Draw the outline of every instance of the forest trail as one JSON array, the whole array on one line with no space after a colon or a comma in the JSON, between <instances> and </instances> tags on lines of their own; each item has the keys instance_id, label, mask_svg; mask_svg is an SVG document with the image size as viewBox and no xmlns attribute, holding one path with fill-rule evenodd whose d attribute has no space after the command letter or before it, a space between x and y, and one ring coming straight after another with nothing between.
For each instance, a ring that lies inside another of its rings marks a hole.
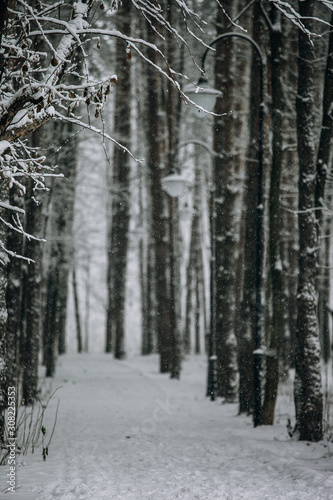
<instances>
[{"instance_id":1,"label":"forest trail","mask_svg":"<svg viewBox=\"0 0 333 500\"><path fill-rule=\"evenodd\" d=\"M157 357L136 357L123 361L115 361L110 355L67 355L59 359L56 376L52 383L53 389L59 387L48 406L46 414L47 433L51 433L58 397L60 401L57 423L47 459L43 462L40 449L33 454L18 458L16 492L12 498L19 500L216 500L333 500L333 443L309 443L289 441L286 430L287 415L283 415L289 402L282 398L278 405L278 422L276 426L253 429L251 419L237 414L237 405L222 405L220 400L212 402L205 398L206 363L203 357L192 357L185 361L181 381L170 380L168 376L159 374ZM6 470L6 466L0 468L2 493L4 491Z\"/></svg>"}]
</instances>

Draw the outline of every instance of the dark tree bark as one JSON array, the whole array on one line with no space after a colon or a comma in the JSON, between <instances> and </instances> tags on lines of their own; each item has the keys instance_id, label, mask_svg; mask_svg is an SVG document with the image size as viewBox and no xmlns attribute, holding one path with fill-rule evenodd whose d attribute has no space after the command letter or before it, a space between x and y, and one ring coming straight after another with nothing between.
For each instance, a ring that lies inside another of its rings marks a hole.
<instances>
[{"instance_id":1,"label":"dark tree bark","mask_svg":"<svg viewBox=\"0 0 333 500\"><path fill-rule=\"evenodd\" d=\"M46 286L46 293L45 316L43 327L44 335L44 363L46 367L46 377L51 377L54 375L55 371L57 355L56 348L56 344L58 337L57 323L56 321L58 309L57 305L58 301L59 279L57 268L53 268L52 271L48 275ZM50 256L54 258L57 256Z\"/></svg>"},{"instance_id":2,"label":"dark tree bark","mask_svg":"<svg viewBox=\"0 0 333 500\"><path fill-rule=\"evenodd\" d=\"M181 313L180 298L180 261L179 244L180 240L179 229L179 223L178 200L169 197L169 207L170 275L169 283L170 303L170 330L172 346L170 365L170 374L171 378L179 379L181 370L181 353L180 320ZM178 142L179 142L179 133L181 102L180 96L175 87L168 80L166 91L167 143L167 162L166 166L168 173L173 171ZM166 34L166 46L165 48L166 56L171 67L175 67L180 74L183 70L182 65L182 58L177 58L177 45L173 35L168 31ZM166 0L167 19L169 24L177 29L180 29L177 13L173 4L172 0ZM177 61L180 67L177 68Z\"/></svg>"},{"instance_id":3,"label":"dark tree bark","mask_svg":"<svg viewBox=\"0 0 333 500\"><path fill-rule=\"evenodd\" d=\"M237 206L240 201L241 191L237 177L242 171L244 165L242 161L241 147L238 141L238 130L242 130L244 123L241 111L242 103L237 97L237 91L242 94L245 82L244 73L246 66L243 61L242 68L238 65L236 47L240 47L240 42L233 38L220 40L216 45L215 78L215 87L223 91L225 98L217 101L215 111L223 116L214 118L214 150L217 154L215 160L215 182L216 240L215 244L216 274L216 343L217 365L217 389L218 395L231 402L235 400L237 392L236 378L237 360L235 321L236 309L240 307L235 303L237 282L236 278L237 261L239 254L238 248L239 238L239 220ZM225 24L229 22L223 12L219 8L217 16L218 35L226 30ZM232 18L237 10L239 2L225 2L225 6Z\"/></svg>"},{"instance_id":4,"label":"dark tree bark","mask_svg":"<svg viewBox=\"0 0 333 500\"><path fill-rule=\"evenodd\" d=\"M283 198L282 202L283 206L282 214L283 220L282 224L284 233L281 244L281 248L284 271L284 301L286 309L285 314L285 329L283 343L283 347L281 351L281 370L284 377L289 373L289 369L295 367L295 342L297 326L297 294L298 272L298 251L299 247L298 234L297 212L298 202L297 184L298 178L298 158L295 146L297 142L296 119L296 109L293 101L286 100L284 116L284 143ZM282 18L285 48L283 62L283 73L285 77L286 95L297 95L297 65L290 62L292 56L298 52L298 45L297 32L291 28L289 21Z\"/></svg>"},{"instance_id":5,"label":"dark tree bark","mask_svg":"<svg viewBox=\"0 0 333 500\"><path fill-rule=\"evenodd\" d=\"M314 129L314 117L315 113L314 96L314 67L315 56L314 49L310 36L299 29L298 92L296 104L297 108L297 125L299 168L299 213L298 217L299 227L299 262L298 307L296 349L296 382L300 385L295 387L296 411L296 425L298 429L300 440L318 441L322 438L323 400L321 388L320 355L318 333L316 279L318 256L318 238L315 208L316 198L316 167ZM305 27L313 33L314 0L310 0L306 2L299 2L299 10L304 19Z\"/></svg>"},{"instance_id":6,"label":"dark tree bark","mask_svg":"<svg viewBox=\"0 0 333 500\"><path fill-rule=\"evenodd\" d=\"M142 327L143 331L142 350L142 355L148 355L154 352L156 332L155 325L156 316L155 311L155 290L154 281L155 277L154 270L154 260L155 258L153 245L151 236L148 233L147 242L147 246L145 250L143 241L140 242L139 250L140 268L141 299L142 303ZM151 224L148 221L149 229Z\"/></svg>"},{"instance_id":7,"label":"dark tree bark","mask_svg":"<svg viewBox=\"0 0 333 500\"><path fill-rule=\"evenodd\" d=\"M11 258L8 264L8 279L6 299L8 313L7 326L7 385L18 387L20 376L20 337L21 315L21 304L22 292L21 288L22 274L22 260L18 258ZM7 242L7 248L18 255L23 255L23 242L22 235L15 231L8 231ZM23 204L16 195L16 188L11 188L9 196L9 201L12 206L19 206Z\"/></svg>"},{"instance_id":8,"label":"dark tree bark","mask_svg":"<svg viewBox=\"0 0 333 500\"><path fill-rule=\"evenodd\" d=\"M323 202L325 193L325 188L331 151L331 141L333 134L333 114L332 110L333 94L333 33L331 30L330 34L328 48L325 74L324 81L323 106L323 110L321 130L316 165L316 173L317 171L316 184L315 201L318 208L323 206ZM323 211L319 209L317 213L318 225L318 234L320 234L322 215ZM331 23L333 23L333 14L331 18Z\"/></svg>"},{"instance_id":9,"label":"dark tree bark","mask_svg":"<svg viewBox=\"0 0 333 500\"><path fill-rule=\"evenodd\" d=\"M145 262L147 262L144 245L142 239L139 243L139 265L140 279L141 301L142 327L142 334L141 355L147 355L152 353L152 342L151 333L148 327L148 297L147 274L145 266Z\"/></svg>"},{"instance_id":10,"label":"dark tree bark","mask_svg":"<svg viewBox=\"0 0 333 500\"><path fill-rule=\"evenodd\" d=\"M156 310L155 323L157 335L158 350L160 358L160 373L167 373L171 371L172 339L170 329L170 316L169 312L170 302L168 283L169 249L166 221L168 212L167 210L166 197L161 188L161 180L163 176L165 163L164 157L166 145L165 140L165 115L163 115L161 84L160 76L148 66L147 71L146 107L147 165L149 176L149 185L151 205L151 237L153 248L154 275L151 281L155 288ZM152 43L157 43L157 36L154 30L148 26L147 40ZM157 53L149 48L146 53L151 60L157 62Z\"/></svg>"},{"instance_id":11,"label":"dark tree bark","mask_svg":"<svg viewBox=\"0 0 333 500\"><path fill-rule=\"evenodd\" d=\"M84 352L89 353L90 319L90 305L91 283L91 273L90 260L90 256L88 256L86 268L85 283L85 304L84 327L84 346L83 348Z\"/></svg>"},{"instance_id":12,"label":"dark tree bark","mask_svg":"<svg viewBox=\"0 0 333 500\"><path fill-rule=\"evenodd\" d=\"M256 234L257 200L258 185L257 181L258 163L258 137L259 121L258 112L260 104L260 97L258 89L259 73L259 66L254 54L251 71L249 128L250 132L249 145L247 152L245 189L244 194L244 208L243 219L245 227L244 232L244 276L242 302L240 313L241 319L241 325L238 337L239 396L239 413L252 414L254 401L254 379L253 372L254 358L253 354L254 348L254 341L252 334L255 329L256 319L256 293L254 284L256 280ZM262 20L259 8L256 4L253 9L253 39L261 46L260 40L262 28Z\"/></svg>"},{"instance_id":13,"label":"dark tree bark","mask_svg":"<svg viewBox=\"0 0 333 500\"><path fill-rule=\"evenodd\" d=\"M56 358L58 354L62 354L65 350L66 318L68 290L69 275L73 257L73 217L75 193L75 184L77 160L77 136L73 135L76 129L71 123L50 123L50 128L62 147L55 155L55 162L61 166L60 172L64 175L64 179L54 179L52 183L48 222L46 232L46 239L50 241L46 243L44 263L45 298L44 322L43 326L44 358L47 376L54 376Z\"/></svg>"},{"instance_id":14,"label":"dark tree bark","mask_svg":"<svg viewBox=\"0 0 333 500\"><path fill-rule=\"evenodd\" d=\"M326 364L330 356L329 312L328 308L330 291L330 281L329 274L331 241L330 237L331 223L331 215L327 213L326 220L323 215L324 209L320 210L323 205L325 197L325 188L331 151L331 143L333 132L333 117L332 113L333 91L333 33L331 30L329 40L324 83L323 104L323 113L317 160L316 202L318 225L318 237L321 233L324 222L325 232L322 248L324 271L324 275L319 281L318 289L319 291L319 299L318 308L319 316L320 338L322 349L323 358ZM327 201L331 201L332 197L330 193ZM331 25L333 21L333 14L331 20Z\"/></svg>"},{"instance_id":15,"label":"dark tree bark","mask_svg":"<svg viewBox=\"0 0 333 500\"><path fill-rule=\"evenodd\" d=\"M36 400L38 393L38 359L40 344L41 322L42 318L41 309L41 276L42 254L41 242L31 239L26 238L24 249L24 254L34 262L24 266L23 279L23 290L25 290L25 317L23 322L24 328L21 334L24 340L22 348L21 357L23 365L22 390L22 395L25 405L31 405ZM33 199L33 188L32 181L28 180L26 207L26 232L36 236L40 234L42 225L41 205L36 203ZM33 141L36 142L38 132L34 133Z\"/></svg>"},{"instance_id":16,"label":"dark tree bark","mask_svg":"<svg viewBox=\"0 0 333 500\"><path fill-rule=\"evenodd\" d=\"M329 318L331 311L329 307L330 299L330 286L331 278L330 280L331 246L331 238L332 218L330 214L323 217L323 224L324 228L323 235L324 237L321 245L320 266L322 270L319 278L318 291L318 311L319 331L322 359L326 365L329 361L331 354L330 329ZM324 199L331 204L332 202L332 196Z\"/></svg>"},{"instance_id":17,"label":"dark tree bark","mask_svg":"<svg viewBox=\"0 0 333 500\"><path fill-rule=\"evenodd\" d=\"M272 300L272 313L269 328L268 354L266 360L266 373L265 392L262 413L262 424L271 426L274 422L274 413L279 381L279 364L281 345L283 337L284 323L283 278L282 261L280 251L281 242L280 237L281 224L280 201L280 190L283 159L283 114L284 108L281 64L282 52L282 37L281 14L273 8L271 21L275 29L270 31L271 62L272 106L272 160L269 199L269 233L268 237L269 255L269 270Z\"/></svg>"},{"instance_id":18,"label":"dark tree bark","mask_svg":"<svg viewBox=\"0 0 333 500\"><path fill-rule=\"evenodd\" d=\"M75 268L73 268L72 275L73 292L74 298L75 319L76 327L77 347L77 351L78 353L82 353L82 342L81 321L79 303L76 274Z\"/></svg>"},{"instance_id":19,"label":"dark tree bark","mask_svg":"<svg viewBox=\"0 0 333 500\"><path fill-rule=\"evenodd\" d=\"M125 357L124 340L125 335L124 326L124 320L127 262L127 256L129 232L129 205L130 195L129 190L130 156L118 148L115 148L113 159L113 189L117 190L112 200L112 215L109 233L108 266L108 276L107 280L108 292L108 297L106 341L106 352L114 351L114 355L117 360ZM123 41L116 39L116 71L118 78L115 94L114 133L123 146L130 148L131 120L131 64L127 59L126 47ZM125 0L115 16L117 29L121 32L130 35L131 31L131 16L130 11L131 4L130 0Z\"/></svg>"},{"instance_id":20,"label":"dark tree bark","mask_svg":"<svg viewBox=\"0 0 333 500\"><path fill-rule=\"evenodd\" d=\"M201 300L200 302L201 295L200 268L200 263L199 258L196 258L195 273L197 277L195 284L195 354L200 354L201 350L200 333L201 327L200 329L201 309ZM199 248L198 257L201 253Z\"/></svg>"},{"instance_id":21,"label":"dark tree bark","mask_svg":"<svg viewBox=\"0 0 333 500\"><path fill-rule=\"evenodd\" d=\"M185 325L183 341L183 348L185 354L190 354L192 345L192 327L193 305L193 294L194 272L194 267L193 263L194 251L192 251L193 243L193 236L194 216L192 222L189 260L187 265L186 274L186 295L185 318Z\"/></svg>"},{"instance_id":22,"label":"dark tree bark","mask_svg":"<svg viewBox=\"0 0 333 500\"><path fill-rule=\"evenodd\" d=\"M169 224L170 246L169 255L170 253L170 276L169 280L170 294L170 314L171 342L172 349L170 359L170 374L171 378L179 379L181 370L181 352L180 329L180 274L179 265L180 261L179 257L178 240L178 204L175 199L171 198L169 201Z\"/></svg>"}]
</instances>

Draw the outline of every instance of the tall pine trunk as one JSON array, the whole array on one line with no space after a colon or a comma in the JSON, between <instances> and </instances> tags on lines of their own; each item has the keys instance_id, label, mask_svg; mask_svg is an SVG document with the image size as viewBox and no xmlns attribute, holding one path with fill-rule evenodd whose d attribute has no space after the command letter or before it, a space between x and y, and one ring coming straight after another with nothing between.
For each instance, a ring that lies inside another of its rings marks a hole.
<instances>
[{"instance_id":1,"label":"tall pine trunk","mask_svg":"<svg viewBox=\"0 0 333 500\"><path fill-rule=\"evenodd\" d=\"M7 353L6 357L7 365L6 369L7 373L7 382L8 386L14 386L18 388L20 377L20 330L21 322L22 270L22 259L16 258L9 259L8 268L8 279L6 299L8 313L7 326ZM22 255L23 251L23 240L22 235L15 231L8 231L7 242L8 249L18 255ZM22 203L17 195L16 186L10 190L9 197L9 201L11 205L20 207Z\"/></svg>"},{"instance_id":2,"label":"tall pine trunk","mask_svg":"<svg viewBox=\"0 0 333 500\"><path fill-rule=\"evenodd\" d=\"M170 269L169 289L170 299L170 321L172 344L172 349L170 363L170 372L171 378L180 378L181 364L181 349L180 326L181 308L180 285L180 244L179 221L178 200L174 198L169 198L169 215ZM173 170L176 159L176 152L178 148L181 104L180 95L174 86L168 80L166 91L167 141L167 162L166 167L169 174ZM182 58L178 58L177 44L172 33L167 30L166 37L166 46L165 50L169 65L182 73ZM166 0L167 19L170 25L179 29L179 13L171 0Z\"/></svg>"},{"instance_id":3,"label":"tall pine trunk","mask_svg":"<svg viewBox=\"0 0 333 500\"><path fill-rule=\"evenodd\" d=\"M250 134L248 147L246 155L244 202L243 206L244 236L244 270L242 302L240 312L241 320L240 331L238 337L239 396L239 413L252 414L254 405L254 354L254 343L253 334L256 323L256 291L254 285L256 281L256 233L258 178L258 141L260 97L258 88L259 70L256 54L252 55L252 60L250 92L249 127ZM260 40L262 28L261 12L257 4L253 6L253 39L261 46Z\"/></svg>"},{"instance_id":4,"label":"tall pine trunk","mask_svg":"<svg viewBox=\"0 0 333 500\"><path fill-rule=\"evenodd\" d=\"M147 67L147 74L146 114L147 118L146 126L147 148L147 164L149 176L149 197L151 201L151 241L154 266L149 268L153 274L151 281L154 287L154 294L148 294L156 299L156 314L154 319L157 335L158 350L160 358L160 364L159 368L161 373L168 373L171 369L172 343L169 308L170 301L168 283L169 249L167 239L167 230L166 223L167 213L166 196L161 189L161 179L163 175L165 148L165 123L162 105L162 97L160 75L150 67ZM148 26L147 39L150 43L157 43L157 35L153 28ZM151 61L157 63L157 54L153 49L147 48L147 54Z\"/></svg>"},{"instance_id":5,"label":"tall pine trunk","mask_svg":"<svg viewBox=\"0 0 333 500\"><path fill-rule=\"evenodd\" d=\"M224 397L226 401L235 401L237 392L236 378L237 370L237 355L235 327L236 310L239 306L235 302L237 284L236 279L237 262L239 255L239 233L240 225L238 209L242 192L239 178L244 166L241 153L243 145L238 140L238 131L243 129L244 123L241 111L243 104L237 97L237 91L242 95L245 83L244 72L247 66L243 63L241 68L238 63L236 54L241 42L233 38L220 40L216 45L215 78L215 87L223 91L225 98L217 101L215 112L224 116L215 117L214 124L215 180L215 210L216 214L215 231L215 245L216 295L215 299L216 319L217 390L218 395ZM228 21L220 8L217 17L218 35L223 33L226 29ZM239 2L230 1L225 3L231 18L235 15Z\"/></svg>"},{"instance_id":6,"label":"tall pine trunk","mask_svg":"<svg viewBox=\"0 0 333 500\"><path fill-rule=\"evenodd\" d=\"M319 283L319 305L318 303L319 317L320 336L323 358L326 364L330 356L329 308L328 310L330 291L330 262L331 240L330 236L332 216L329 212L325 218L323 214L323 205L325 200L327 206L331 206L332 195L330 191L326 201L325 194L325 188L331 152L331 143L333 132L332 105L333 99L333 33L331 30L329 40L325 74L323 100L323 112L321 130L317 159L316 205L320 210L317 211L318 223L318 236L320 236L323 224L325 232L322 245L323 261L324 274ZM331 20L331 25L333 22L333 14Z\"/></svg>"},{"instance_id":7,"label":"tall pine trunk","mask_svg":"<svg viewBox=\"0 0 333 500\"><path fill-rule=\"evenodd\" d=\"M114 148L113 165L112 188L115 193L112 200L112 207L111 224L109 230L108 269L107 283L108 291L108 300L106 334L106 352L114 352L115 359L122 359L125 355L124 341L125 335L125 300L127 265L127 256L129 233L129 215L130 197L129 188L130 156L119 148ZM115 91L114 134L122 145L130 148L131 121L131 66L125 44L123 40L116 39L116 63L117 85ZM115 17L117 29L121 32L130 35L131 31L131 4L130 0L124 0Z\"/></svg>"},{"instance_id":8,"label":"tall pine trunk","mask_svg":"<svg viewBox=\"0 0 333 500\"><path fill-rule=\"evenodd\" d=\"M24 339L22 349L21 357L23 365L22 395L25 405L31 405L36 400L38 393L38 359L40 344L41 323L42 319L41 302L41 279L42 253L41 242L27 238L24 248L24 252L26 257L30 258L33 262L24 266L23 281L23 288L26 294L25 301L25 317L23 323L25 329L21 333ZM42 225L41 220L42 219L41 206L36 204L33 198L32 180L28 179L26 210L26 232L36 236L40 234ZM33 139L36 140L35 132Z\"/></svg>"},{"instance_id":9,"label":"tall pine trunk","mask_svg":"<svg viewBox=\"0 0 333 500\"><path fill-rule=\"evenodd\" d=\"M298 202L297 184L298 174L298 158L295 146L297 141L296 120L296 110L294 105L289 105L284 111L284 136L285 144L284 148L283 193L283 204L284 208L282 212L284 236L282 240L281 250L284 269L284 301L286 306L284 339L281 354L281 365L283 376L287 375L290 368L295 368L295 341L297 326L297 293L298 271L298 250L299 246L297 217L296 217ZM292 29L292 35L286 31L289 27L289 21L282 19L285 36L284 43L285 51L289 56L284 59L283 72L285 76L286 94L297 94L297 66L293 65L294 71L286 71L298 50L297 31Z\"/></svg>"},{"instance_id":10,"label":"tall pine trunk","mask_svg":"<svg viewBox=\"0 0 333 500\"><path fill-rule=\"evenodd\" d=\"M77 280L76 271L75 267L73 267L72 274L73 296L74 300L75 320L76 328L77 350L78 353L82 353L82 340L81 319L78 292Z\"/></svg>"},{"instance_id":11,"label":"tall pine trunk","mask_svg":"<svg viewBox=\"0 0 333 500\"><path fill-rule=\"evenodd\" d=\"M280 352L283 336L284 321L283 296L283 273L280 249L280 232L281 224L280 201L280 190L283 159L283 139L282 135L283 113L284 108L281 64L282 50L282 37L281 14L274 8L272 14L272 23L275 29L270 32L271 51L272 111L272 160L269 199L269 233L268 237L269 255L269 270L272 299L272 313L269 327L268 352L266 360L266 370L265 393L262 414L262 424L267 425L272 425L274 421L274 412L278 389Z\"/></svg>"},{"instance_id":12,"label":"tall pine trunk","mask_svg":"<svg viewBox=\"0 0 333 500\"><path fill-rule=\"evenodd\" d=\"M49 134L53 131L54 137L62 147L55 153L55 162L60 165L60 172L64 175L63 179L54 179L52 184L46 233L46 239L49 240L45 249L44 265L45 297L43 329L44 351L44 360L47 376L50 377L54 375L57 355L62 354L65 350L66 318L69 277L70 270L73 258L73 220L75 193L75 181L76 175L78 138L74 135L76 128L70 123L55 122L50 124Z\"/></svg>"},{"instance_id":13,"label":"tall pine trunk","mask_svg":"<svg viewBox=\"0 0 333 500\"><path fill-rule=\"evenodd\" d=\"M299 29L299 38L298 83L297 108L297 125L299 168L299 212L298 216L299 230L299 262L298 307L296 349L296 382L295 386L296 416L296 424L298 428L300 440L318 441L322 438L323 400L321 386L320 355L318 332L316 280L317 273L318 251L317 216L315 211L316 195L316 167L314 129L314 117L315 113L314 96L314 84L315 56L313 44L308 34ZM299 2L299 10L305 25L309 32L313 32L314 0L309 0L305 2Z\"/></svg>"}]
</instances>

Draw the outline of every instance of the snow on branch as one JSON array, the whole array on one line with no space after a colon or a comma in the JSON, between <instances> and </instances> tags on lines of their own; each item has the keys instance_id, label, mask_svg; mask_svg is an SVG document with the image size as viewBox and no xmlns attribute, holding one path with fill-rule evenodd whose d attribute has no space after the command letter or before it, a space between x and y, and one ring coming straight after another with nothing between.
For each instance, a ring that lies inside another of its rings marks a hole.
<instances>
[{"instance_id":1,"label":"snow on branch","mask_svg":"<svg viewBox=\"0 0 333 500\"><path fill-rule=\"evenodd\" d=\"M142 13L151 26L155 29L153 21L157 22L159 26L165 28L176 36L181 38L179 34L170 24L163 15L162 9L160 5L146 0L131 0L131 2L136 9ZM181 0L175 0L176 5L180 8L186 28L187 26L187 19L190 18L198 28L202 31L202 25L206 23L193 11L189 8L185 1Z\"/></svg>"},{"instance_id":2,"label":"snow on branch","mask_svg":"<svg viewBox=\"0 0 333 500\"><path fill-rule=\"evenodd\" d=\"M16 212L23 214L25 214L25 211L19 207L13 206L8 203L0 201L0 208L4 208L4 209Z\"/></svg>"},{"instance_id":3,"label":"snow on branch","mask_svg":"<svg viewBox=\"0 0 333 500\"><path fill-rule=\"evenodd\" d=\"M328 9L331 11L333 11L333 3L332 1L324 0L317 0L321 3Z\"/></svg>"},{"instance_id":4,"label":"snow on branch","mask_svg":"<svg viewBox=\"0 0 333 500\"><path fill-rule=\"evenodd\" d=\"M0 138L12 142L18 137L28 134L53 116L53 104L58 104L65 100L73 102L77 105L85 98L93 102L95 96L100 91L89 90L89 96L79 96L79 87L72 87L70 93L60 95L58 86L64 74L65 66L70 63L75 48L79 47L82 51L84 58L88 57L83 48L83 43L87 43L87 36L94 35L119 38L135 49L138 54L142 56L142 52L136 46L142 45L151 49L161 57L161 65L153 65L156 69L170 80L179 91L180 87L175 80L176 73L170 69L162 52L156 45L149 43L144 40L130 37L116 30L104 30L92 28L88 20L88 14L94 2L84 3L80 0L73 3L73 9L72 18L68 22L51 16L54 8L49 7L39 12L23 0L18 0L18 4L26 13L16 12L11 16L8 30L14 29L19 21L24 29L14 44L12 35L8 37L10 50L2 49L4 56L4 70L0 76L5 81L13 77L21 82L20 89L14 93L9 92L9 84L0 95ZM164 18L161 8L153 2L140 0L132 0L133 5L146 17L153 19L160 26L168 30L185 45L185 41L181 36ZM53 57L47 67L42 69L40 61L47 54L31 50L31 37L39 37L44 41ZM183 14L185 22L189 16L197 25L200 19L187 5L184 1L174 0ZM50 35L62 35L56 48L49 38ZM32 72L39 67L42 78L35 79ZM6 39L1 45L6 48ZM147 62L153 64L148 58L144 57ZM162 66L167 67L167 71L163 70ZM9 52L14 52L14 58ZM55 5L60 6L61 2ZM92 85L88 83L86 87Z\"/></svg>"},{"instance_id":5,"label":"snow on branch","mask_svg":"<svg viewBox=\"0 0 333 500\"><path fill-rule=\"evenodd\" d=\"M232 25L237 28L245 32L247 32L247 30L245 29L235 21L232 20L226 11L223 5L220 1L221 0L216 0L218 4L222 10L224 14L227 18L231 24Z\"/></svg>"},{"instance_id":6,"label":"snow on branch","mask_svg":"<svg viewBox=\"0 0 333 500\"><path fill-rule=\"evenodd\" d=\"M38 238L32 235L25 232L23 228L22 224L18 216L15 220L15 225L12 224L4 219L0 216L0 221L8 227L13 230L19 233L23 236L27 238L28 240L32 240L40 242L46 242L46 240L41 238ZM7 253L9 253L7 249Z\"/></svg>"},{"instance_id":7,"label":"snow on branch","mask_svg":"<svg viewBox=\"0 0 333 500\"><path fill-rule=\"evenodd\" d=\"M25 138L50 119L66 120L76 125L90 130L115 144L137 161L131 152L105 131L86 123L83 118L74 114L74 109L83 103L89 109L94 106L95 117L100 115L108 95L118 80L115 74L98 82L89 76L87 61L90 57L84 48L95 38L115 38L123 40L128 48L133 50L165 78L175 86L185 102L193 104L181 90L177 79L180 75L170 66L162 51L156 45L113 29L100 29L96 21L100 16L93 12L93 6L100 6L103 13L104 5L98 0L77 0L70 3L72 10L62 0L48 6L40 3L34 4L25 0L18 0L5 12L6 20L0 38L0 176L9 187L16 186L19 196L25 195L25 184L20 178L32 178L34 185L34 190L47 189L43 179L48 176L56 176L52 168L45 164L45 158L40 156L37 151L29 147ZM131 0L134 7L141 12L152 28L162 37L168 31L182 44L188 47L186 40L168 20L160 5L153 0ZM190 28L189 23L193 23L197 31L202 31L205 24L185 0L174 0L175 6L183 19L185 30L198 41L206 46L199 36ZM142 47L151 49L160 59L160 63L153 62L143 51ZM0 202L0 207L16 213L22 213L18 207L9 206L4 202ZM77 52L79 51L83 59L84 75L79 74ZM111 8L116 9L122 3L116 0L111 0ZM67 77L73 77L68 82ZM90 114L88 110L88 122Z\"/></svg>"},{"instance_id":8,"label":"snow on branch","mask_svg":"<svg viewBox=\"0 0 333 500\"><path fill-rule=\"evenodd\" d=\"M112 142L118 147L128 154L137 162L141 163L143 161L139 159L138 159L132 154L130 150L113 138L108 134L102 130L95 127L80 120L72 117L65 116L57 112L55 112L55 114L58 119L70 122L78 126L89 130L94 133L95 133Z\"/></svg>"},{"instance_id":9,"label":"snow on branch","mask_svg":"<svg viewBox=\"0 0 333 500\"><path fill-rule=\"evenodd\" d=\"M279 11L296 26L300 29L307 35L310 37L320 37L317 33L312 32L307 29L304 23L304 21L308 19L304 17L289 3L281 0L270 0ZM319 4L320 3L333 12L333 2L325 0L318 0ZM311 19L325 25L332 26L328 22L321 18L316 17L312 17Z\"/></svg>"},{"instance_id":10,"label":"snow on branch","mask_svg":"<svg viewBox=\"0 0 333 500\"><path fill-rule=\"evenodd\" d=\"M18 254L12 251L11 251L5 247L4 243L0 240L0 247L8 256L18 258L26 261L30 264L35 262L31 259ZM0 221L8 225L4 220L0 217ZM1 259L2 264L4 264L4 263Z\"/></svg>"}]
</instances>

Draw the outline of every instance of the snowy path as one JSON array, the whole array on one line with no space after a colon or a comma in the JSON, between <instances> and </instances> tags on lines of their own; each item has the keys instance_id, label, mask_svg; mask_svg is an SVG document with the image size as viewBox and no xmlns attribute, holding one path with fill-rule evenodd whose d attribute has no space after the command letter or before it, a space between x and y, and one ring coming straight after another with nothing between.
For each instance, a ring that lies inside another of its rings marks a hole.
<instances>
[{"instance_id":1,"label":"snowy path","mask_svg":"<svg viewBox=\"0 0 333 500\"><path fill-rule=\"evenodd\" d=\"M53 387L62 386L51 402L48 412L51 426L58 396L60 400L58 420L47 460L43 462L38 454L17 458L22 465L17 468L17 491L12 498L19 500L196 500L333 500L333 443L328 448L325 443L311 444L289 441L287 437L284 418L274 427L253 429L251 419L236 416L237 405L221 405L220 400L213 403L204 397L205 375L205 363L202 358L185 361L181 381L170 380L168 376L157 374L157 357L136 358L126 361L118 362L105 355L64 356L59 362ZM2 485L6 471L6 466L0 469Z\"/></svg>"}]
</instances>

